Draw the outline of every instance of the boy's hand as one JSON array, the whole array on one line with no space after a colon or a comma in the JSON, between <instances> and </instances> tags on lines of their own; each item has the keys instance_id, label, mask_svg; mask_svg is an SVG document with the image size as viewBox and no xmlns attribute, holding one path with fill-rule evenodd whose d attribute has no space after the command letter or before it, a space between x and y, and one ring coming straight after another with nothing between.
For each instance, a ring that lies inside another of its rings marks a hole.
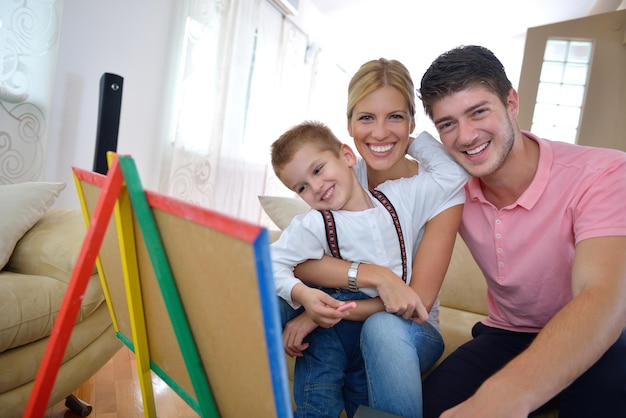
<instances>
[{"instance_id":1,"label":"boy's hand","mask_svg":"<svg viewBox=\"0 0 626 418\"><path fill-rule=\"evenodd\" d=\"M341 319L345 318L349 315L349 311L341 312L336 309L346 303L333 298L323 291L309 287L303 284L297 284L292 290L292 299L298 302L304 306L306 312L313 322L319 326L326 328L331 327L338 323Z\"/></svg>"},{"instance_id":2,"label":"boy's hand","mask_svg":"<svg viewBox=\"0 0 626 418\"><path fill-rule=\"evenodd\" d=\"M304 312L286 324L283 331L283 345L286 354L292 357L298 357L302 356L302 352L308 348L309 344L303 342L304 338L314 330L318 325Z\"/></svg>"}]
</instances>

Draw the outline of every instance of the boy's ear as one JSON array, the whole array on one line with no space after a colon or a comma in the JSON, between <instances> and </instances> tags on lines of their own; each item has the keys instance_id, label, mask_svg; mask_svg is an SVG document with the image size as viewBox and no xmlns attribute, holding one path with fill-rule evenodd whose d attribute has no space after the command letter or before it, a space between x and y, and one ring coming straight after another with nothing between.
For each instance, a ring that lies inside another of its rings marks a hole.
<instances>
[{"instance_id":1,"label":"boy's ear","mask_svg":"<svg viewBox=\"0 0 626 418\"><path fill-rule=\"evenodd\" d=\"M341 152L344 158L350 167L351 167L356 163L357 159L356 155L352 149L346 144L342 144L341 148Z\"/></svg>"}]
</instances>

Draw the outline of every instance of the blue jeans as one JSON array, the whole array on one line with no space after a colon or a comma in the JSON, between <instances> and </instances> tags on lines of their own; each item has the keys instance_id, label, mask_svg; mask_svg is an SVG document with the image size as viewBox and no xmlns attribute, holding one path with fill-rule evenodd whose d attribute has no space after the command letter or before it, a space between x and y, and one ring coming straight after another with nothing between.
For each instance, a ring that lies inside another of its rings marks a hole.
<instances>
[{"instance_id":1,"label":"blue jeans","mask_svg":"<svg viewBox=\"0 0 626 418\"><path fill-rule=\"evenodd\" d=\"M406 418L422 418L422 385L421 374L434 364L443 353L444 345L440 332L429 323L418 324L394 314L380 312L371 316L364 322L361 333L361 351L365 362L370 406L379 410L396 414Z\"/></svg>"},{"instance_id":2,"label":"blue jeans","mask_svg":"<svg viewBox=\"0 0 626 418\"><path fill-rule=\"evenodd\" d=\"M359 405L368 405L368 393L364 366L359 345L362 322L343 320L333 327L329 328L318 327L304 339L310 345L303 353L302 357L296 357L294 373L294 396L296 407L295 418L314 417L338 417L345 408L348 417L353 417ZM322 289L336 299L345 301L369 298L366 294L339 289ZM303 309L295 310L281 299L280 304L282 326L301 313Z\"/></svg>"}]
</instances>

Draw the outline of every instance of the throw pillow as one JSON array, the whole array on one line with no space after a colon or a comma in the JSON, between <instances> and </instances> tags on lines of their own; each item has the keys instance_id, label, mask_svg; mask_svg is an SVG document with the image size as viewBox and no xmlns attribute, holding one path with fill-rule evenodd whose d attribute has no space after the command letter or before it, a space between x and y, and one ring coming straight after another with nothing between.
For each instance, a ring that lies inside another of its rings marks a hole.
<instances>
[{"instance_id":1,"label":"throw pillow","mask_svg":"<svg viewBox=\"0 0 626 418\"><path fill-rule=\"evenodd\" d=\"M14 250L16 244L22 237L46 212L55 202L62 190L66 187L66 183L30 182L16 184L0 185L0 199L2 203L0 207L0 269L4 268Z\"/></svg>"},{"instance_id":2,"label":"throw pillow","mask_svg":"<svg viewBox=\"0 0 626 418\"><path fill-rule=\"evenodd\" d=\"M261 205L265 212L276 225L283 231L289 224L294 216L307 212L312 209L302 199L278 196L258 196Z\"/></svg>"}]
</instances>

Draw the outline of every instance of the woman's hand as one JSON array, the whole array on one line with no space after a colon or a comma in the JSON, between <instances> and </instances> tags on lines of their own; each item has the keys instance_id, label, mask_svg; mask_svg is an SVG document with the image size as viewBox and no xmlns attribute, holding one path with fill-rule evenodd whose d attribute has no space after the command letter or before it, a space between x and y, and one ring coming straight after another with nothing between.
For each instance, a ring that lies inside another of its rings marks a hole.
<instances>
[{"instance_id":1,"label":"woman's hand","mask_svg":"<svg viewBox=\"0 0 626 418\"><path fill-rule=\"evenodd\" d=\"M422 323L427 321L429 316L427 311L418 295L408 286L402 282L400 286L392 282L386 282L384 285L378 288L379 295L383 301L384 305L386 311L401 316L405 319L413 318L416 323Z\"/></svg>"},{"instance_id":2,"label":"woman's hand","mask_svg":"<svg viewBox=\"0 0 626 418\"><path fill-rule=\"evenodd\" d=\"M413 318L416 323L424 323L428 318L428 312L425 307L420 298L413 290L388 268L369 264L362 264L359 268L359 276L363 275L367 275L367 279L362 280L373 284L384 304L385 309L387 312L396 314L406 319Z\"/></svg>"}]
</instances>

